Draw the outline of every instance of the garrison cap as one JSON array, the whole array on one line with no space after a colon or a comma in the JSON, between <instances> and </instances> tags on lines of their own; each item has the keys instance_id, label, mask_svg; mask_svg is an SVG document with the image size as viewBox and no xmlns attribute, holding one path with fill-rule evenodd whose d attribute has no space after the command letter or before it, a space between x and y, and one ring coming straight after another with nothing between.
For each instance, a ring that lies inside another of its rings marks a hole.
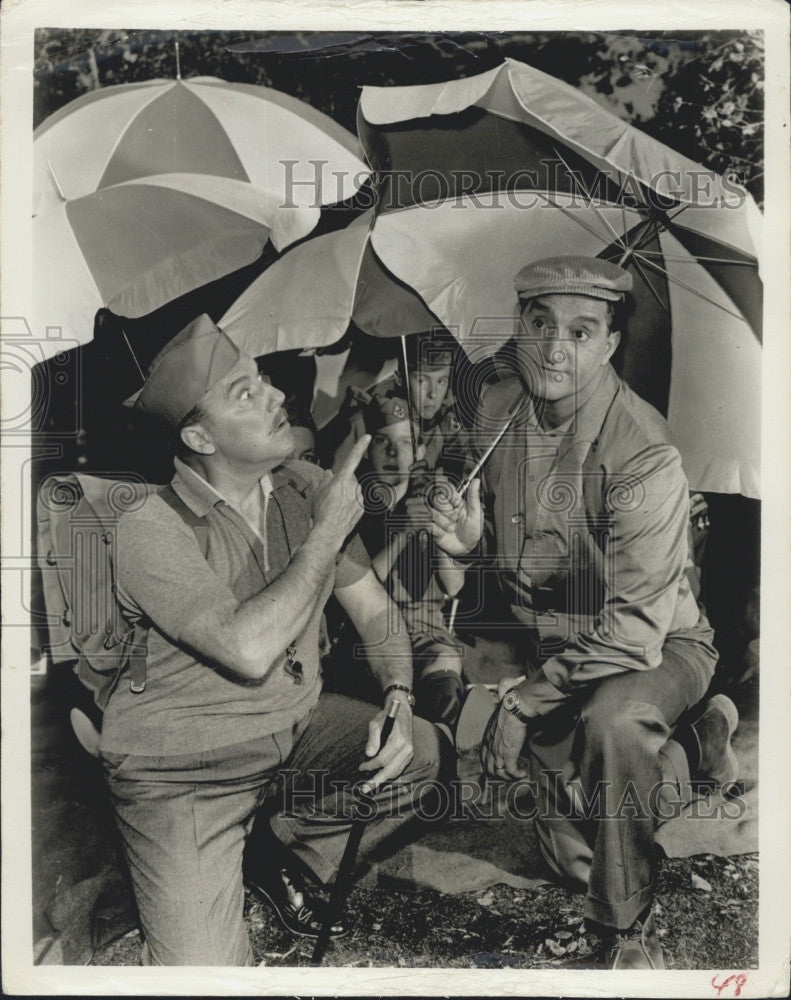
<instances>
[{"instance_id":1,"label":"garrison cap","mask_svg":"<svg viewBox=\"0 0 791 1000\"><path fill-rule=\"evenodd\" d=\"M213 322L208 315L202 314L172 339L154 359L145 382L139 391L126 400L124 404L157 416L175 428L211 388L237 364L243 355L235 344Z\"/></svg>"},{"instance_id":2,"label":"garrison cap","mask_svg":"<svg viewBox=\"0 0 791 1000\"><path fill-rule=\"evenodd\" d=\"M409 407L406 399L391 390L381 394L373 394L372 398L363 411L363 416L366 432L372 434L383 427L409 420Z\"/></svg>"},{"instance_id":3,"label":"garrison cap","mask_svg":"<svg viewBox=\"0 0 791 1000\"><path fill-rule=\"evenodd\" d=\"M575 294L614 302L623 300L625 293L632 291L633 280L631 274L615 264L601 259L581 256L559 256L536 261L522 268L514 277L514 286L521 300L551 294Z\"/></svg>"}]
</instances>

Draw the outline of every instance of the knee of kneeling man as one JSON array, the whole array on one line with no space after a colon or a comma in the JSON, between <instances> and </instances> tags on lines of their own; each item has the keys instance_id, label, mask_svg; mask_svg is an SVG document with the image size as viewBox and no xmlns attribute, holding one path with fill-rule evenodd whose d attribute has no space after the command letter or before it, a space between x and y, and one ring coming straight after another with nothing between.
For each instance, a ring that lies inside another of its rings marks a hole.
<instances>
[{"instance_id":1,"label":"knee of kneeling man","mask_svg":"<svg viewBox=\"0 0 791 1000\"><path fill-rule=\"evenodd\" d=\"M413 757L408 769L415 778L434 778L438 776L442 768L443 753L442 738L436 727L428 721L416 716L413 720Z\"/></svg>"},{"instance_id":2,"label":"knee of kneeling man","mask_svg":"<svg viewBox=\"0 0 791 1000\"><path fill-rule=\"evenodd\" d=\"M616 704L609 700L602 699L598 701L594 698L583 709L580 716L584 729L585 743L601 746L613 746L627 751L632 746L642 745L646 739L653 740L660 737L663 743L669 732L656 707L647 703L627 700Z\"/></svg>"}]
</instances>

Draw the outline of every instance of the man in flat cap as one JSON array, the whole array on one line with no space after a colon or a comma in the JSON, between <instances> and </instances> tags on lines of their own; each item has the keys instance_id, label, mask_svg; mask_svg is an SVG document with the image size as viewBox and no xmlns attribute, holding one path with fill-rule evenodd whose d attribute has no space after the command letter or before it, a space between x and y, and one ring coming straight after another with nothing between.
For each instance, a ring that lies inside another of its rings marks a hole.
<instances>
[{"instance_id":1,"label":"man in flat cap","mask_svg":"<svg viewBox=\"0 0 791 1000\"><path fill-rule=\"evenodd\" d=\"M173 435L177 452L173 482L119 521L117 561L118 595L129 618L148 626L145 684L119 683L104 714L100 750L129 864L145 939L145 962L170 965L250 964L251 952L243 918L243 851L246 881L272 906L283 925L295 934L317 937L327 906L311 894L303 875L325 884L333 878L348 835L360 780L376 818L366 836L371 844L412 813L411 787L437 774L438 731L410 712L411 660L408 638L389 627L397 613L373 571L354 527L362 513L354 471L369 441L362 438L335 477L306 462L288 459L294 445L281 394L205 315L183 330L158 356L141 391L129 402L162 419ZM322 695L317 641L324 602L332 591L357 627L382 692L382 708L337 695ZM254 817L276 784L280 771L286 797L273 805L271 821ZM394 729L383 747L379 746L384 718L398 701ZM347 932L343 918L332 927L333 937Z\"/></svg>"},{"instance_id":2,"label":"man in flat cap","mask_svg":"<svg viewBox=\"0 0 791 1000\"><path fill-rule=\"evenodd\" d=\"M711 629L693 597L687 577L689 494L681 463L663 418L619 379L610 362L620 338L619 313L632 282L628 272L604 260L570 256L541 260L524 267L514 278L519 302L518 373L492 386L482 399L473 435L481 452L513 413L513 421L482 470L483 517L479 517L474 483L467 504L458 495L431 515L436 542L453 556L494 567L508 614L525 646L525 673L503 695L483 737L482 762L488 775L504 780L532 777L537 796L536 832L543 857L554 872L588 891L584 918L611 944L610 959L613 968L663 968L663 959L652 910L656 823L669 801L677 807L692 778L725 782L738 777L729 739L738 721L734 705L721 695L702 705L717 660Z\"/></svg>"}]
</instances>

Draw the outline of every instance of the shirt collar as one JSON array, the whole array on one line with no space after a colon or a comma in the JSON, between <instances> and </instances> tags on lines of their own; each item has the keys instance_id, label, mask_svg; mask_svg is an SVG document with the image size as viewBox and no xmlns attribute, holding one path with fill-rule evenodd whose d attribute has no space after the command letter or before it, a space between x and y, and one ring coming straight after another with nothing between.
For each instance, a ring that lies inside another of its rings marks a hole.
<instances>
[{"instance_id":1,"label":"shirt collar","mask_svg":"<svg viewBox=\"0 0 791 1000\"><path fill-rule=\"evenodd\" d=\"M203 477L176 456L174 460L175 474L171 483L173 489L187 506L197 517L205 517L208 512L221 501L237 509L228 501ZM259 481L263 492L266 497L272 492L273 484L271 475L267 472Z\"/></svg>"}]
</instances>

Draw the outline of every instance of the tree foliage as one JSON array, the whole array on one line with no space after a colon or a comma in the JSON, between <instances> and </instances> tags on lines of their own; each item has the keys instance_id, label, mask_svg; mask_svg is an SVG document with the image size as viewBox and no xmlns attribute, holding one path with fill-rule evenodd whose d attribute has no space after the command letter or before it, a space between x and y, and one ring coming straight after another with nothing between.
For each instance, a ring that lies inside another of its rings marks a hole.
<instances>
[{"instance_id":1,"label":"tree foliage","mask_svg":"<svg viewBox=\"0 0 791 1000\"><path fill-rule=\"evenodd\" d=\"M731 173L762 203L763 192L764 50L761 31L633 34L580 32L530 33L286 33L176 32L76 29L40 29L37 33L34 91L34 124L38 124L55 110L84 93L103 86L159 78L176 78L177 66L184 77L206 75L269 86L305 100L354 132L359 87L366 84L383 86L428 83L477 74L498 65L506 56L523 61L576 86L608 109L692 159L722 174Z\"/></svg>"}]
</instances>

